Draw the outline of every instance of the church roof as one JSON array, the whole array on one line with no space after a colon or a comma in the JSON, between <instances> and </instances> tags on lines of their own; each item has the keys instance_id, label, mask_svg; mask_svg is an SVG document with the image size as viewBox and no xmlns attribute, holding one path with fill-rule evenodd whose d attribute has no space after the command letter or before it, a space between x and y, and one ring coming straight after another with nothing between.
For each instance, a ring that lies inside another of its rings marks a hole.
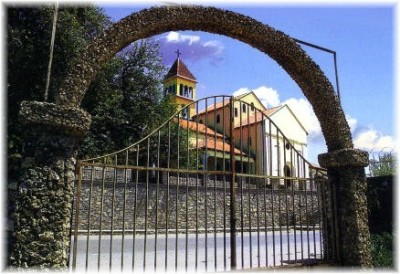
<instances>
[{"instance_id":1,"label":"church roof","mask_svg":"<svg viewBox=\"0 0 400 274\"><path fill-rule=\"evenodd\" d=\"M231 145L226 142L224 142L220 140L216 140L208 139L207 141L203 140L199 140L198 143L198 148L208 149L208 150L212 151L214 150L223 152L227 152L227 153L231 152ZM234 153L237 155L241 155L246 156L247 154L240 150L236 148L234 148Z\"/></svg>"},{"instance_id":2,"label":"church roof","mask_svg":"<svg viewBox=\"0 0 400 274\"><path fill-rule=\"evenodd\" d=\"M286 105L281 105L276 107L268 109L262 112L261 111L257 111L257 113L252 115L248 117L246 117L246 114L243 118L241 122L239 121L234 124L234 128L240 127L241 126L245 126L260 122L264 120L265 120L265 116L269 117L278 111Z\"/></svg>"},{"instance_id":3,"label":"church roof","mask_svg":"<svg viewBox=\"0 0 400 274\"><path fill-rule=\"evenodd\" d=\"M197 131L201 134L208 135L214 137L222 138L224 136L221 134L216 132L202 123L193 121L189 121L185 119L180 119L179 122L182 128L188 128L192 131Z\"/></svg>"},{"instance_id":4,"label":"church roof","mask_svg":"<svg viewBox=\"0 0 400 274\"><path fill-rule=\"evenodd\" d=\"M203 109L203 110L198 112L196 116L201 115L207 112L211 112L219 109L229 104L230 100L223 100L225 101L218 102L215 104L210 105L207 109ZM283 107L283 105L282 105L275 107L263 110L262 112L267 116L269 116L273 114ZM253 92L250 92L243 95L237 96L233 98L238 99L239 99L248 95L252 93Z\"/></svg>"},{"instance_id":5,"label":"church roof","mask_svg":"<svg viewBox=\"0 0 400 274\"><path fill-rule=\"evenodd\" d=\"M166 80L172 77L178 76L189 80L196 81L196 79L183 62L179 57L178 57L174 63L171 67L164 79L165 80Z\"/></svg>"},{"instance_id":6,"label":"church roof","mask_svg":"<svg viewBox=\"0 0 400 274\"><path fill-rule=\"evenodd\" d=\"M203 124L193 121L189 121L184 119L180 119L179 122L181 127L185 129L189 128L188 129L199 134L197 141L197 147L200 149L209 149L210 151L214 150L224 152L230 152L231 148L229 144L222 138L225 137L221 134L216 132L210 128ZM234 148L234 153L237 155L242 155L246 156L247 154L236 148ZM203 139L205 135L210 136L210 137Z\"/></svg>"},{"instance_id":7,"label":"church roof","mask_svg":"<svg viewBox=\"0 0 400 274\"><path fill-rule=\"evenodd\" d=\"M223 100L225 101L218 102L215 104L210 105L210 106L206 108L208 109L204 109L198 112L195 116L201 115L207 112L211 112L219 109L227 105L228 103L229 105L230 100Z\"/></svg>"}]
</instances>

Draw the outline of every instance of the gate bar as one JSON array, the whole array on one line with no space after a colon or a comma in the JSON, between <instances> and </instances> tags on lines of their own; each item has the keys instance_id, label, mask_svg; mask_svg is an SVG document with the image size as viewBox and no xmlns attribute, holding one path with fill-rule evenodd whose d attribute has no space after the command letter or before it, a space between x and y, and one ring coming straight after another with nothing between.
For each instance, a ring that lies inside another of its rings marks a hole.
<instances>
[{"instance_id":1,"label":"gate bar","mask_svg":"<svg viewBox=\"0 0 400 274\"><path fill-rule=\"evenodd\" d=\"M235 154L234 147L235 149L234 136L234 99L232 96L230 99L230 119L231 123L230 128L230 134L231 142L230 146L231 162L231 172L230 195L230 242L231 250L230 248L231 256L231 270L236 270L237 268L236 240L236 214L235 216L236 211L235 200L236 200L235 195L235 182L236 178L235 163Z\"/></svg>"},{"instance_id":2,"label":"gate bar","mask_svg":"<svg viewBox=\"0 0 400 274\"><path fill-rule=\"evenodd\" d=\"M223 224L223 245L224 247L223 252L224 271L228 270L227 269L227 265L226 258L227 257L226 250L226 177L227 176L223 175ZM225 123L226 119L225 115L226 115L225 111L225 107L222 108L223 115L222 122L223 140L223 144L227 143L226 142L225 135L226 137L225 127ZM223 154L223 159L222 170L226 172L225 153L223 153ZM224 104L225 100L225 96L222 97L222 101Z\"/></svg>"},{"instance_id":3,"label":"gate bar","mask_svg":"<svg viewBox=\"0 0 400 274\"><path fill-rule=\"evenodd\" d=\"M73 257L72 268L74 272L76 269L77 246L78 234L79 216L80 200L81 192L82 172L80 163L79 160L76 166L76 170L78 171L78 188L76 197L76 201L74 227L74 238L73 253Z\"/></svg>"},{"instance_id":4,"label":"gate bar","mask_svg":"<svg viewBox=\"0 0 400 274\"><path fill-rule=\"evenodd\" d=\"M123 271L124 259L124 253L125 241L125 237L126 215L125 217L126 209L127 194L128 174L128 169L125 169L124 176L124 185L123 204L123 214L122 219L123 227L121 249L121 271ZM125 165L128 165L129 156L128 149L125 154Z\"/></svg>"},{"instance_id":5,"label":"gate bar","mask_svg":"<svg viewBox=\"0 0 400 274\"><path fill-rule=\"evenodd\" d=\"M102 233L103 217L104 196L105 180L106 172L106 168L107 160L105 157L103 161L104 162L104 166L102 172L102 182L101 197L100 212L99 231L98 250L98 258L97 267L98 271L100 270L101 256L101 248L102 240L101 242L102 237Z\"/></svg>"}]
</instances>

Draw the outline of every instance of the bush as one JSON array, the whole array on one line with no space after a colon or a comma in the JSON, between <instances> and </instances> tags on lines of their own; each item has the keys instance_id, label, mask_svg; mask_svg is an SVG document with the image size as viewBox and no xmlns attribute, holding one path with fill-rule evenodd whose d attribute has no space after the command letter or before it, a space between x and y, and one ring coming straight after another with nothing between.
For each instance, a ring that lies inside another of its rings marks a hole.
<instances>
[{"instance_id":1,"label":"bush","mask_svg":"<svg viewBox=\"0 0 400 274\"><path fill-rule=\"evenodd\" d=\"M383 233L379 234L371 234L371 249L373 264L374 267L381 268L393 268L393 235L384 231Z\"/></svg>"}]
</instances>

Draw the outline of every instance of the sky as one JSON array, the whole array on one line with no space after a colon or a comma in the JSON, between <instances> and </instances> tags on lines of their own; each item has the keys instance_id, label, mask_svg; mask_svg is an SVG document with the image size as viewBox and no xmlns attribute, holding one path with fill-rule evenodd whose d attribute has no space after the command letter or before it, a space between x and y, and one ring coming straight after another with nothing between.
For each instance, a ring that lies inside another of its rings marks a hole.
<instances>
[{"instance_id":1,"label":"sky","mask_svg":"<svg viewBox=\"0 0 400 274\"><path fill-rule=\"evenodd\" d=\"M247 15L294 38L336 51L340 95L342 106L351 129L355 147L375 153L381 151L391 151L396 145L395 109L396 99L394 72L395 68L395 27L396 11L394 5L389 3L375 4L332 5L290 4L281 5L256 2L247 5L236 2L228 3L217 2L214 6ZM169 68L175 59L177 48L182 53L181 58L197 79L197 99L214 95L236 95L252 90L259 96L266 107L272 107L287 103L308 131L309 161L317 163L317 155L326 151L326 147L320 127L310 105L297 85L279 65L270 57L246 44L228 37L204 32L180 31L165 33L152 37L161 43L160 51L165 65ZM130 14L155 5L165 5L167 2L155 2L150 4L130 5L126 3L113 4L102 2L98 3L114 22ZM336 85L333 54L306 46L302 46L309 56L319 65L336 89Z\"/></svg>"},{"instance_id":2,"label":"sky","mask_svg":"<svg viewBox=\"0 0 400 274\"><path fill-rule=\"evenodd\" d=\"M352 2L348 4L339 1L331 2L289 2L283 0L278 3L266 1L251 1L244 4L237 0L205 2L159 1L129 1L115 2L98 0L92 3L102 8L115 22L132 13L157 5L173 5L179 3L202 5L210 5L246 15L285 33L291 37L336 51L339 85L342 105L352 132L355 147L374 153L382 151L391 151L396 145L396 92L395 71L396 67L395 40L396 10L395 1L365 2ZM177 48L182 53L181 58L197 79L197 99L215 95L236 95L252 90L256 93L267 108L285 104L289 105L308 132L308 160L318 164L317 155L327 151L318 120L315 116L310 105L297 85L281 67L270 57L246 44L228 37L204 32L180 31L168 32L150 38L160 41L160 52L164 64L169 68L175 60ZM302 47L321 68L336 89L333 54L303 46Z\"/></svg>"}]
</instances>

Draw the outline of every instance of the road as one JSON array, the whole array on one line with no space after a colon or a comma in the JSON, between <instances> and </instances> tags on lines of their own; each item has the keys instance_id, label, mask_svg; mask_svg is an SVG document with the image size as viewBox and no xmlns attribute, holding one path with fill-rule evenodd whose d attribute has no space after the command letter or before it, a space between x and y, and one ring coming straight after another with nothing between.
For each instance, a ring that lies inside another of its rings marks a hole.
<instances>
[{"instance_id":1,"label":"road","mask_svg":"<svg viewBox=\"0 0 400 274\"><path fill-rule=\"evenodd\" d=\"M154 234L145 236L141 235L111 235L79 235L77 243L76 270L84 270L87 262L88 270L121 270L121 266L125 270L133 270L137 272L158 270L163 271L186 270L191 271L196 270L197 263L197 271L217 271L230 270L230 238L228 232L225 238L223 233L215 233L199 234L196 241L196 234L181 234L169 233L166 247L166 235L157 235L157 240ZM257 238L257 232L247 232L243 232L243 246L241 232L237 233L237 264L239 269L280 265L286 260L295 260L320 258L321 243L319 231L290 231L261 232ZM71 255L71 265L73 260Z\"/></svg>"}]
</instances>

